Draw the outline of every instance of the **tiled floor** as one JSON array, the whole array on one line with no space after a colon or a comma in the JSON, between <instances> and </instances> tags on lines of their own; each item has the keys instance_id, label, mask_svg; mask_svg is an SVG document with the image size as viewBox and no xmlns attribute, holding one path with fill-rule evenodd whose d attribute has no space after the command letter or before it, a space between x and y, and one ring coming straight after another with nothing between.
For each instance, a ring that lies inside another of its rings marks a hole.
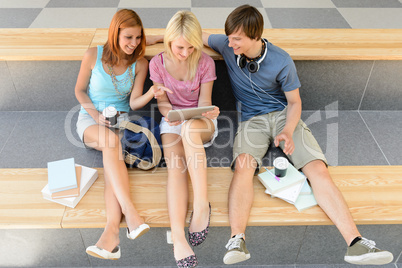
<instances>
[{"instance_id":1,"label":"tiled floor","mask_svg":"<svg viewBox=\"0 0 402 268\"><path fill-rule=\"evenodd\" d=\"M85 28L107 28L114 13L121 8L131 8L137 11L143 21L145 28L164 28L170 18L177 10L184 9L190 10L196 14L203 28L223 28L226 16L236 7L245 3L253 5L261 11L265 20L265 28L402 28L402 3L397 0L331 0L222 0L218 1L210 0L175 0L171 1L161 0L71 0L67 1L59 0L0 0L0 28L68 28L72 27Z\"/></svg>"},{"instance_id":2,"label":"tiled floor","mask_svg":"<svg viewBox=\"0 0 402 268\"><path fill-rule=\"evenodd\" d=\"M225 18L236 6L246 3L256 6L264 16L265 28L402 28L402 0L218 0L31 0L0 0L0 28L55 28L60 27L107 28L114 13L121 8L132 8L138 12L146 28L164 28L170 18L177 10L186 9L195 12L203 28L223 28ZM347 95L350 102L341 102L335 111L305 111L302 116L317 138L331 165L402 165L400 134L402 130L402 113L399 88L402 82L396 74L401 68L400 62L384 63L357 62L351 68L361 70L352 80L350 71L334 61L326 65L329 71L338 74L327 81L316 81L314 85L330 82L332 87L336 87L336 81L342 79L351 81L338 91L347 94L347 89L367 81L365 74L374 66L379 72L374 71L367 86ZM51 105L41 106L40 102L46 95L46 89L61 83L65 88L74 88L70 80L61 80L52 73L53 63L46 63L41 68L42 72L51 75L41 87L31 88L30 94L5 94L14 98L0 99L0 122L0 168L38 167L45 168L48 161L74 155L79 163L93 167L102 166L101 153L80 148L76 143L76 134L65 135L64 128L73 128L73 124L65 124L69 109L75 105L69 98L52 111ZM130 241L124 237L124 230L121 231L122 258L115 262L96 259L85 255L85 248L95 242L101 233L101 229L30 230L0 230L0 267L174 267L172 248L165 241L167 228L153 228L148 234L137 241ZM238 267L305 267L355 267L345 263L342 258L346 249L342 238L334 226L290 226L286 227L251 227L247 228L248 246L252 256L249 261L243 263ZM393 263L383 267L402 268L402 225L367 225L358 227L364 236L376 240L378 245L391 251L395 258ZM223 267L222 259L230 230L226 227L213 227L206 242L195 250L203 267ZM40 81L40 77L22 62L5 63L0 61L0 78L2 89L10 92L22 88L30 88L30 82ZM213 148L206 150L211 156L220 157L230 154L231 131L221 133ZM25 65L25 79L9 81L5 72L15 73ZM389 74L396 83L392 89L384 89L378 94L381 79L389 79ZM66 65L63 73L78 72L79 62ZM296 64L301 74L313 71L313 64L309 64L306 71L303 62ZM12 104L21 96L18 100L25 109L15 108ZM233 126L222 117L220 126ZM356 105L352 110L342 110L343 106ZM305 100L306 104L313 105L317 100ZM358 107L356 103L363 93L364 97ZM266 164L270 164L272 153L266 159ZM21 161L21 154L30 156ZM383 108L385 102L390 111ZM233 114L228 113L229 118L234 118ZM66 94L62 90L57 94Z\"/></svg>"}]
</instances>

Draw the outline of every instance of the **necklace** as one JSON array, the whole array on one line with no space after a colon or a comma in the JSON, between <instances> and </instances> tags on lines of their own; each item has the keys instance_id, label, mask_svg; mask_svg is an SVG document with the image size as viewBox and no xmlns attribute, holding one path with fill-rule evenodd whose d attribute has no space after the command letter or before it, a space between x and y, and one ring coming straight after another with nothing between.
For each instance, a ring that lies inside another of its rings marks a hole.
<instances>
[{"instance_id":1,"label":"necklace","mask_svg":"<svg viewBox=\"0 0 402 268\"><path fill-rule=\"evenodd\" d=\"M111 77L115 90L121 97L118 97L119 100L123 100L127 98L130 94L132 90L134 79L133 74L133 70L132 65L128 66L129 71L127 75L122 79L119 82L116 77L113 71L113 67L108 64L107 65L109 72L109 74ZM128 85L131 89L126 93L120 91L119 88L123 88L127 87Z\"/></svg>"},{"instance_id":2,"label":"necklace","mask_svg":"<svg viewBox=\"0 0 402 268\"><path fill-rule=\"evenodd\" d=\"M248 58L246 55L242 54L248 61L255 61L262 57L263 53L264 54L266 47L266 45L264 41L262 40L264 39L261 39L262 43L261 53L256 57L254 58Z\"/></svg>"}]
</instances>

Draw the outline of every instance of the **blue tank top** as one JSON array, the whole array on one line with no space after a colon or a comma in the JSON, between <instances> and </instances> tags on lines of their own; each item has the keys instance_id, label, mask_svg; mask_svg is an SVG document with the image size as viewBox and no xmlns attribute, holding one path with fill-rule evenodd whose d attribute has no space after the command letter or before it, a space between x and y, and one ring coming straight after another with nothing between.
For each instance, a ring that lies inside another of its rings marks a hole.
<instances>
[{"instance_id":1,"label":"blue tank top","mask_svg":"<svg viewBox=\"0 0 402 268\"><path fill-rule=\"evenodd\" d=\"M130 92L133 86L134 81L130 81L124 86L118 86L118 93L113 84L111 76L107 73L105 71L101 60L103 51L103 46L97 46L97 58L96 63L92 71L89 83L88 90L88 95L91 100L98 111L103 111L103 109L109 106L114 106L118 112L119 111L129 112L129 101L130 95L123 97ZM116 79L119 81L129 77L129 67L124 74L116 76ZM135 80L135 69L136 61L132 64L133 76ZM81 105L81 113L88 113Z\"/></svg>"}]
</instances>

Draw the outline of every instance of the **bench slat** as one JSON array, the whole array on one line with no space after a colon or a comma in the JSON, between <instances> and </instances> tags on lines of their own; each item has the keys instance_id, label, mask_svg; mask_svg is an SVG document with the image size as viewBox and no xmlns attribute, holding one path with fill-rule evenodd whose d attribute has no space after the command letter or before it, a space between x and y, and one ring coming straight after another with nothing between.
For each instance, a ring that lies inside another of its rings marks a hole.
<instances>
[{"instance_id":1,"label":"bench slat","mask_svg":"<svg viewBox=\"0 0 402 268\"><path fill-rule=\"evenodd\" d=\"M402 60L402 29L264 29L263 37L287 51L294 60ZM36 29L0 29L0 60L18 61L29 60L81 60L86 50L90 47L103 44L107 38L107 29L54 28ZM148 60L163 50L163 43L147 47L145 56ZM216 60L222 60L222 56L207 47L203 50ZM164 29L150 29L145 29L145 34L164 34ZM204 29L205 32L223 34L223 29Z\"/></svg>"},{"instance_id":2,"label":"bench slat","mask_svg":"<svg viewBox=\"0 0 402 268\"><path fill-rule=\"evenodd\" d=\"M103 228L106 222L105 215L105 207L103 195L103 169L98 169L99 177L81 201L74 209L63 206L43 199L40 191L47 184L47 169L0 169L0 228ZM328 168L336 184L342 192L354 218L357 224L402 224L402 166L341 166ZM131 195L136 208L147 223L154 227L169 227L169 222L166 201L166 180L167 172L166 168L159 168L153 171L129 170ZM254 183L255 198L249 221L249 226L294 225L328 225L333 224L318 206L311 208L299 213L295 207L277 198L272 198L264 193L264 188L256 177ZM209 197L212 207L211 226L228 226L227 196L232 174L231 168L208 168L208 183ZM191 190L189 200L193 200ZM123 220L121 227L126 226Z\"/></svg>"}]
</instances>

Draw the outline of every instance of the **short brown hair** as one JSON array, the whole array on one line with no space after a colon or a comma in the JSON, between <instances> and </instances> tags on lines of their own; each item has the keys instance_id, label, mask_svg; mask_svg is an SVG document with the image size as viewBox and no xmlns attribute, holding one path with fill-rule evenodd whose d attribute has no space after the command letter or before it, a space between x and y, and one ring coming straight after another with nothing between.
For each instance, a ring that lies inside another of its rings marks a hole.
<instances>
[{"instance_id":1,"label":"short brown hair","mask_svg":"<svg viewBox=\"0 0 402 268\"><path fill-rule=\"evenodd\" d=\"M109 28L108 35L108 39L104 45L104 49L102 59L104 62L113 66L119 64L121 60L121 56L119 42L119 38L120 30L125 28L129 28L139 26L141 29L141 42L136 48L133 54L128 56L128 65L132 64L139 58L144 56L145 52L146 42L142 21L136 12L132 10L128 9L122 9L115 13L113 17Z\"/></svg>"},{"instance_id":2,"label":"short brown hair","mask_svg":"<svg viewBox=\"0 0 402 268\"><path fill-rule=\"evenodd\" d=\"M246 4L238 7L230 13L226 20L225 25L225 32L227 36L241 29L248 38L257 40L261 39L262 34L264 29L264 23L262 15L255 7Z\"/></svg>"}]
</instances>

